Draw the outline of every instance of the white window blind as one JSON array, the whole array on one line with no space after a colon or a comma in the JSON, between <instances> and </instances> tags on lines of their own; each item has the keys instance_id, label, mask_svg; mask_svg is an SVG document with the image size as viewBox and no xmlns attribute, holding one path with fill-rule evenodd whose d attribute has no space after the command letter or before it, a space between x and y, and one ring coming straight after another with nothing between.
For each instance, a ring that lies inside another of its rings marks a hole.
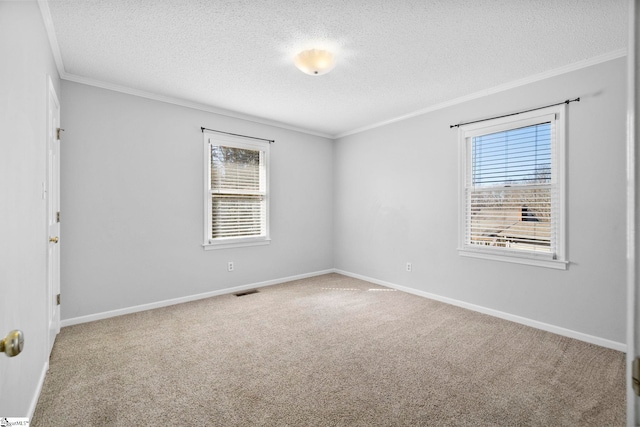
<instances>
[{"instance_id":1,"label":"white window blind","mask_svg":"<svg viewBox=\"0 0 640 427\"><path fill-rule=\"evenodd\" d=\"M248 242L267 239L268 235L267 172L268 144L246 142L225 138L208 138L207 149L208 164L207 219L205 244Z\"/></svg>"},{"instance_id":2,"label":"white window blind","mask_svg":"<svg viewBox=\"0 0 640 427\"><path fill-rule=\"evenodd\" d=\"M504 119L492 126L464 131L464 150L465 156L463 178L462 248L487 253L555 260L563 259L561 182L558 158L558 134L556 114L546 114L528 120Z\"/></svg>"}]
</instances>

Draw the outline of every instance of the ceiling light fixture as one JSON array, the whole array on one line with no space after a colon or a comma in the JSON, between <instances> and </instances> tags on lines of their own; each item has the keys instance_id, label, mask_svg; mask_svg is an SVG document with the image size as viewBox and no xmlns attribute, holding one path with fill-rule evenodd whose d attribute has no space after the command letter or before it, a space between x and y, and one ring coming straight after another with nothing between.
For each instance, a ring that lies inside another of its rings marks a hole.
<instances>
[{"instance_id":1,"label":"ceiling light fixture","mask_svg":"<svg viewBox=\"0 0 640 427\"><path fill-rule=\"evenodd\" d=\"M331 52L324 50L311 49L309 50L305 50L297 54L294 59L296 67L303 72L310 75L322 75L327 73L333 69L335 65L335 60L334 56Z\"/></svg>"}]
</instances>

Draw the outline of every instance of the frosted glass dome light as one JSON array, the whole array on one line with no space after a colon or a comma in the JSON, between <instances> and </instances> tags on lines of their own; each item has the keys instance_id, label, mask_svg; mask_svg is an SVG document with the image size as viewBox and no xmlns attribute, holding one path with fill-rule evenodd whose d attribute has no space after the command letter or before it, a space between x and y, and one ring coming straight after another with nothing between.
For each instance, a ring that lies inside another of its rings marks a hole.
<instances>
[{"instance_id":1,"label":"frosted glass dome light","mask_svg":"<svg viewBox=\"0 0 640 427\"><path fill-rule=\"evenodd\" d=\"M310 49L301 52L296 55L294 59L294 62L297 68L303 72L310 75L322 75L327 73L335 67L335 59L333 54L325 50Z\"/></svg>"}]
</instances>

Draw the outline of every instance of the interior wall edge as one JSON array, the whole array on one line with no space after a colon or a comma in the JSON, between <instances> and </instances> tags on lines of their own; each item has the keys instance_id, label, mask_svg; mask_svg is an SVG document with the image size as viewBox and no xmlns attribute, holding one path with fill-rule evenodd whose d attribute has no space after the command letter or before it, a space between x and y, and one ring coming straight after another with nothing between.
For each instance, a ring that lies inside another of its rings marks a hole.
<instances>
[{"instance_id":1,"label":"interior wall edge","mask_svg":"<svg viewBox=\"0 0 640 427\"><path fill-rule=\"evenodd\" d=\"M37 386L31 399L26 417L31 420L33 417L44 383L47 374L49 369L49 362L50 361L46 360L41 371Z\"/></svg>"}]
</instances>

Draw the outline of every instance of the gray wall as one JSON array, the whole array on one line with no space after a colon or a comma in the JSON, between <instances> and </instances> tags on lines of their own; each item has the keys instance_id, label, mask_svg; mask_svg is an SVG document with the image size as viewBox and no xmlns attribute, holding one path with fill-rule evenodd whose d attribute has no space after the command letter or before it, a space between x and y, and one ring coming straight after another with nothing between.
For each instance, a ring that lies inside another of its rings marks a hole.
<instances>
[{"instance_id":1,"label":"gray wall","mask_svg":"<svg viewBox=\"0 0 640 427\"><path fill-rule=\"evenodd\" d=\"M25 348L19 356L10 359L0 354L0 416L28 417L35 407L38 390L48 362L46 304L46 257L47 253L46 202L42 196L42 185L46 179L46 147L48 76L50 76L60 97L59 80L38 5L34 2L0 2L0 237L0 339L13 329L21 329L25 335Z\"/></svg>"},{"instance_id":2,"label":"gray wall","mask_svg":"<svg viewBox=\"0 0 640 427\"><path fill-rule=\"evenodd\" d=\"M334 231L334 266L341 270L549 324L620 343L625 343L626 286L625 281L625 136L626 62L622 58L509 90L337 140L334 155ZM502 114L560 101L579 96L583 99L568 108L567 167L568 257L571 263L566 271L461 257L457 254L458 218L458 132L449 128L450 124ZM404 272L406 261L413 262L413 273Z\"/></svg>"},{"instance_id":3,"label":"gray wall","mask_svg":"<svg viewBox=\"0 0 640 427\"><path fill-rule=\"evenodd\" d=\"M335 268L360 275L623 344L625 340L625 59L621 58L340 139L334 141L65 81L63 85L62 111L65 134L62 157L62 200L63 222L62 268L63 320L249 284ZM449 124L542 105L578 96L583 100L568 107L567 170L568 258L572 262L566 271L460 257L457 252L458 212L458 134ZM202 126L273 138L271 180L271 227L273 242L268 246L212 251L201 250L202 218ZM235 261L236 272L227 273L226 262ZM413 263L413 273L403 271L406 261Z\"/></svg>"},{"instance_id":4,"label":"gray wall","mask_svg":"<svg viewBox=\"0 0 640 427\"><path fill-rule=\"evenodd\" d=\"M64 303L61 310L63 320L260 282L326 270L333 267L332 164L333 142L328 139L218 115L76 83L64 81L62 89L62 125L66 129L62 149L62 194L61 291ZM270 200L271 245L204 251L202 247L203 229L203 139L200 126L277 140L271 147ZM226 272L227 261L235 262L235 272Z\"/></svg>"}]
</instances>

